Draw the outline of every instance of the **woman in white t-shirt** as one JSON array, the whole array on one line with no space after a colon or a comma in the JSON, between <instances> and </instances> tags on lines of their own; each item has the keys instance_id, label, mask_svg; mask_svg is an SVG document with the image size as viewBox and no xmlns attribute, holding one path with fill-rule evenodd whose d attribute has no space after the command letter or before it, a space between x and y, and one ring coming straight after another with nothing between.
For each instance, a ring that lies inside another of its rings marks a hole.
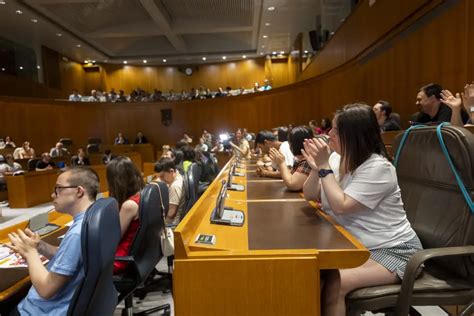
<instances>
[{"instance_id":1,"label":"woman in white t-shirt","mask_svg":"<svg viewBox=\"0 0 474 316\"><path fill-rule=\"evenodd\" d=\"M335 114L328 144L322 139L305 140L303 153L312 169L311 173L304 185L303 192L307 200L321 200L323 210L329 214L341 225L364 244L370 251L370 259L360 267L330 271L326 275L321 301L323 315L345 315L345 296L353 290L364 287L399 283L403 275L408 260L417 250L422 249L422 245L407 219L403 206L395 168L387 159L388 155L380 135L380 130L375 115L369 106L360 104L349 104ZM331 155L330 148L334 151Z\"/></svg>"}]
</instances>

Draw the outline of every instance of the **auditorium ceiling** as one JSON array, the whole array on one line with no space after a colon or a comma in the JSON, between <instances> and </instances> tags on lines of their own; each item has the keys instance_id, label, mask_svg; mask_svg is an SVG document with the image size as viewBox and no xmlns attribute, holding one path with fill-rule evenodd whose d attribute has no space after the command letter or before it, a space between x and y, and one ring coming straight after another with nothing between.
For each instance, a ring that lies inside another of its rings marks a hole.
<instances>
[{"instance_id":1,"label":"auditorium ceiling","mask_svg":"<svg viewBox=\"0 0 474 316\"><path fill-rule=\"evenodd\" d=\"M0 0L0 36L39 47L45 45L77 61L90 60L113 63L142 63L144 59L148 64L160 64L165 61L172 64L208 63L226 60L241 59L244 55L248 58L283 52L288 55L299 32L304 34L304 50L312 50L307 35L322 19L329 21L328 16L339 23L340 17L347 14L349 0L14 0Z\"/></svg>"}]
</instances>

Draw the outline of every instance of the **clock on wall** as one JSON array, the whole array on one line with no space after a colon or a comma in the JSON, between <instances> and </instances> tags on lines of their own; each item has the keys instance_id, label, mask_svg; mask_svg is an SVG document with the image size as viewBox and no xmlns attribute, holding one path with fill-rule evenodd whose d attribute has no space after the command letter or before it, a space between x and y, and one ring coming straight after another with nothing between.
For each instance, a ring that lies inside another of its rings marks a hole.
<instances>
[{"instance_id":1,"label":"clock on wall","mask_svg":"<svg viewBox=\"0 0 474 316\"><path fill-rule=\"evenodd\" d=\"M187 67L186 69L185 67L185 74L189 76L191 76L193 73L193 69L191 67Z\"/></svg>"}]
</instances>

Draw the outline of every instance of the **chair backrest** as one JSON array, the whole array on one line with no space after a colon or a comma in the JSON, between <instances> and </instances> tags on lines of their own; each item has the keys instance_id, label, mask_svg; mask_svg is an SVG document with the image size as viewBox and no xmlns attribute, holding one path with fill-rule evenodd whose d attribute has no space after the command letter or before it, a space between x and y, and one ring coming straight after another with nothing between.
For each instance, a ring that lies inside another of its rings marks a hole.
<instances>
[{"instance_id":1,"label":"chair backrest","mask_svg":"<svg viewBox=\"0 0 474 316\"><path fill-rule=\"evenodd\" d=\"M164 225L161 208L162 204L160 197L159 188L163 199L163 204L166 213L169 202L169 193L166 184L158 181L157 185L153 184L149 184L142 190L140 198L139 215L140 226L131 247L129 255L133 257L137 272L138 283L142 283L153 270L159 261L163 256L160 243L160 233Z\"/></svg>"},{"instance_id":2,"label":"chair backrest","mask_svg":"<svg viewBox=\"0 0 474 316\"><path fill-rule=\"evenodd\" d=\"M65 148L69 148L73 143L72 139L68 138L62 138L58 141L62 143Z\"/></svg>"},{"instance_id":3,"label":"chair backrest","mask_svg":"<svg viewBox=\"0 0 474 316\"><path fill-rule=\"evenodd\" d=\"M101 144L102 142L100 138L94 137L89 137L88 140L88 144Z\"/></svg>"},{"instance_id":4,"label":"chair backrest","mask_svg":"<svg viewBox=\"0 0 474 316\"><path fill-rule=\"evenodd\" d=\"M36 164L42 159L40 158L33 158L29 160L28 159L27 168L28 166L28 171L35 171L36 169Z\"/></svg>"},{"instance_id":5,"label":"chair backrest","mask_svg":"<svg viewBox=\"0 0 474 316\"><path fill-rule=\"evenodd\" d=\"M398 179L407 216L412 226L419 236L424 248L434 248L470 245L474 244L474 216L469 209L446 158L443 153L436 134L436 127L426 127L413 130L409 134L400 155L397 167ZM464 128L452 127L444 127L442 131L443 138L456 168L472 198L474 185L474 135ZM441 269L451 275L474 280L474 258L470 257L438 259L431 260L426 264L427 269L435 272ZM401 134L396 138L395 145L400 144Z\"/></svg>"},{"instance_id":6,"label":"chair backrest","mask_svg":"<svg viewBox=\"0 0 474 316\"><path fill-rule=\"evenodd\" d=\"M99 144L95 144L95 143L93 144L88 144L86 148L86 150L88 154L95 153L99 153Z\"/></svg>"},{"instance_id":7,"label":"chair backrest","mask_svg":"<svg viewBox=\"0 0 474 316\"><path fill-rule=\"evenodd\" d=\"M184 214L185 216L189 210L190 210L199 197L198 193L199 185L199 181L201 173L200 166L196 163L192 163L189 168L185 174L184 181L184 185L186 200Z\"/></svg>"},{"instance_id":8,"label":"chair backrest","mask_svg":"<svg viewBox=\"0 0 474 316\"><path fill-rule=\"evenodd\" d=\"M97 200L87 211L83 221L81 235L81 249L85 275L83 281L78 287L69 306L68 315L80 316L87 315L112 315L116 307L118 295L113 283L112 274L115 252L121 237L118 205L115 199L111 198Z\"/></svg>"}]
</instances>

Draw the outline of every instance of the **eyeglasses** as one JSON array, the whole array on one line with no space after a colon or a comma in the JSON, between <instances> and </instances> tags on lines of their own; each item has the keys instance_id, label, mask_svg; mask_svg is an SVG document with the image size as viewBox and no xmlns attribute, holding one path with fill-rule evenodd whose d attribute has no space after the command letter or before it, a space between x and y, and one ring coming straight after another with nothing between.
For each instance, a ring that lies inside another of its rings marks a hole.
<instances>
[{"instance_id":1,"label":"eyeglasses","mask_svg":"<svg viewBox=\"0 0 474 316\"><path fill-rule=\"evenodd\" d=\"M56 196L59 194L60 190L70 188L77 188L80 186L55 186L54 188L54 192Z\"/></svg>"}]
</instances>

